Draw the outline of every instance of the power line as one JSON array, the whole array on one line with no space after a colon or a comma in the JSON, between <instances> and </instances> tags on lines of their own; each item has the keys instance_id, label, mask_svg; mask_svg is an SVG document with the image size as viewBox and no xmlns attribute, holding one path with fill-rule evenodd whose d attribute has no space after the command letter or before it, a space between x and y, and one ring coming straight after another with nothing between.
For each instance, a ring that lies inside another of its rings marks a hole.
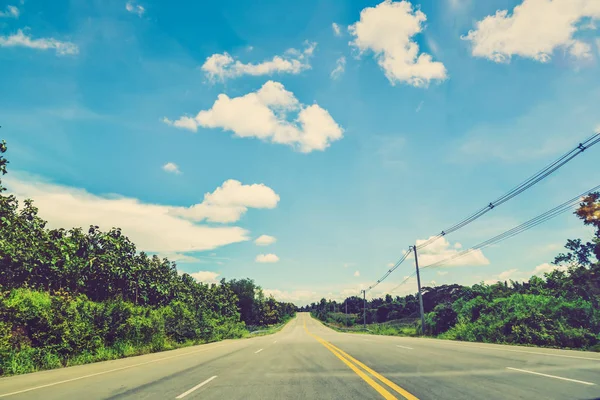
<instances>
[{"instance_id":1,"label":"power line","mask_svg":"<svg viewBox=\"0 0 600 400\"><path fill-rule=\"evenodd\" d=\"M504 203L533 186L554 172L587 149L599 142L600 142L600 133L596 133L587 139L552 163L528 179L512 189L500 197L461 221L443 230L437 235L432 237L423 243L417 246L417 249L421 249L431 244L440 238L461 228L471 223L496 207Z\"/></svg>"},{"instance_id":2,"label":"power line","mask_svg":"<svg viewBox=\"0 0 600 400\"><path fill-rule=\"evenodd\" d=\"M391 290L390 289L390 293L394 292L395 291L407 282L408 282L408 280L416 275L416 272L414 272L410 275L405 277L405 279L398 285Z\"/></svg>"},{"instance_id":3,"label":"power line","mask_svg":"<svg viewBox=\"0 0 600 400\"><path fill-rule=\"evenodd\" d=\"M423 267L421 268L431 268L443 265L469 254L475 251L500 242L517 235L551 219L565 212L577 207L580 202L582 197L587 195L590 193L600 189L600 185L595 187L559 205L554 208L543 213L521 224L479 244L456 254L448 258Z\"/></svg>"},{"instance_id":4,"label":"power line","mask_svg":"<svg viewBox=\"0 0 600 400\"><path fill-rule=\"evenodd\" d=\"M441 233L430 238L416 247L419 250L431 244L440 238L461 228L471 223L496 207L504 203L528 189L557 170L587 149L600 142L600 133L599 131L582 142L577 146L535 174L500 197L461 221L441 231ZM411 247L405 252L401 259L378 280L373 284L367 288L360 291L362 293L370 290L377 286L402 264L410 254Z\"/></svg>"},{"instance_id":5,"label":"power line","mask_svg":"<svg viewBox=\"0 0 600 400\"><path fill-rule=\"evenodd\" d=\"M378 285L384 280L395 270L405 261L410 254L410 247L399 260L395 263L393 267L392 267L375 283L368 287L367 289L361 290L361 292L365 292L370 290L377 286Z\"/></svg>"}]
</instances>

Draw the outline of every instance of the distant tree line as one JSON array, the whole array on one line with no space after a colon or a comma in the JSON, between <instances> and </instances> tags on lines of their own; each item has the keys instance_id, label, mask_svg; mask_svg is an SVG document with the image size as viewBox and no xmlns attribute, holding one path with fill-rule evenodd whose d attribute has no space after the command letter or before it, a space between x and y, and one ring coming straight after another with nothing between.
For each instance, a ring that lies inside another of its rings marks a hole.
<instances>
[{"instance_id":1,"label":"distant tree line","mask_svg":"<svg viewBox=\"0 0 600 400\"><path fill-rule=\"evenodd\" d=\"M564 267L544 274L543 278L534 275L526 282L509 281L468 286L454 284L422 288L426 327L425 334L460 340L500 343L525 344L600 350L600 193L593 193L583 199L575 213L584 224L594 228L594 237L585 243L580 239L568 240L565 247L568 251L555 257L554 264ZM419 309L418 298L414 295L392 297L389 293L383 298L368 299L366 309L366 320L368 324L387 324L391 327L394 321L410 320L413 324L418 324ZM339 326L363 324L363 298L353 296L339 302L324 299L300 309L311 312L319 319Z\"/></svg>"},{"instance_id":2,"label":"distant tree line","mask_svg":"<svg viewBox=\"0 0 600 400\"><path fill-rule=\"evenodd\" d=\"M293 304L280 302L263 294L262 289L249 279L225 281L210 285L197 282L188 274L178 274L176 264L167 259L137 251L135 246L117 227L105 232L93 225L88 229L48 229L32 200L25 200L21 207L13 195L6 196L0 180L0 374L11 374L114 358L177 347L185 344L200 343L247 335L249 327L279 324L294 315L296 308ZM8 162L3 155L7 149L3 140L0 146L0 174L5 175Z\"/></svg>"}]
</instances>

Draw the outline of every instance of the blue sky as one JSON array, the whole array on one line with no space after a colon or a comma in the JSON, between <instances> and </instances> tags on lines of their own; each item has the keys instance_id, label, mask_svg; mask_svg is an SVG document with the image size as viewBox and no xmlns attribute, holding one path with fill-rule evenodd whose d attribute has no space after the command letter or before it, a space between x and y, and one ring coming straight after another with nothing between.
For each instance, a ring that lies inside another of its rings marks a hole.
<instances>
[{"instance_id":1,"label":"blue sky","mask_svg":"<svg viewBox=\"0 0 600 400\"><path fill-rule=\"evenodd\" d=\"M454 0L410 2L353 1L169 2L1 0L0 5L0 123L9 147L10 173L5 180L9 190L21 197L33 197L51 226L119 225L144 250L178 259L178 268L204 280L250 276L280 299L302 302L351 294L379 278L410 244L435 234L493 200L588 137L600 126L600 38L600 8L596 0L496 0L492 1ZM567 238L590 236L574 216L566 214L457 265L423 271L425 282L472 284L484 280L525 277L545 269ZM516 225L600 183L598 171L599 149L593 148L527 192L439 243L430 260L450 255L458 241L464 249ZM414 270L408 261L372 294L389 291ZM274 237L276 242L260 247L253 241L263 234ZM394 294L413 292L411 280Z\"/></svg>"}]
</instances>

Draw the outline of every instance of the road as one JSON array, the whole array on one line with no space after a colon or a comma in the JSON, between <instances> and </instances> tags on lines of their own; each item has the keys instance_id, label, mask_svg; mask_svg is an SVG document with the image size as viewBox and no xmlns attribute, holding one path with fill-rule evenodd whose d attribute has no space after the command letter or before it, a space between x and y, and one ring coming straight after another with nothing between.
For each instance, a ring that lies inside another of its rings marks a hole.
<instances>
[{"instance_id":1,"label":"road","mask_svg":"<svg viewBox=\"0 0 600 400\"><path fill-rule=\"evenodd\" d=\"M596 353L423 339L340 333L326 327L306 313L300 313L277 334L249 339L231 340L148 355L5 378L0 379L0 398L19 400L28 399L205 399L481 399L600 399L600 354Z\"/></svg>"}]
</instances>

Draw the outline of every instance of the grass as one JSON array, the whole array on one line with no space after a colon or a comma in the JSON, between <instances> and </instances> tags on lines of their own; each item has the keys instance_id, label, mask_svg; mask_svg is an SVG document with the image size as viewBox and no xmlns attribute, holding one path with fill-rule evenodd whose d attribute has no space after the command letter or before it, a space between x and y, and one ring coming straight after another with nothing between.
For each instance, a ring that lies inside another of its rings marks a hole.
<instances>
[{"instance_id":1,"label":"grass","mask_svg":"<svg viewBox=\"0 0 600 400\"><path fill-rule=\"evenodd\" d=\"M327 326L337 331L342 332L365 334L383 335L390 336L403 336L410 337L417 336L417 330L416 326L407 324L391 324L387 323L379 324L368 324L366 330L364 329L362 325L353 325L348 327L332 323L322 322Z\"/></svg>"},{"instance_id":2,"label":"grass","mask_svg":"<svg viewBox=\"0 0 600 400\"><path fill-rule=\"evenodd\" d=\"M150 344L137 346L129 342L118 342L111 346L101 346L93 351L86 351L66 357L62 357L51 348L37 348L27 347L17 351L13 351L7 354L0 354L0 376L6 376L23 374L45 370L67 367L117 359L165 351L229 339L246 338L258 336L263 336L276 333L292 319L291 317L281 324L266 327L256 334L252 334L247 329L229 328L223 328L216 337L209 341L196 340L179 343L163 337L158 338Z\"/></svg>"}]
</instances>

